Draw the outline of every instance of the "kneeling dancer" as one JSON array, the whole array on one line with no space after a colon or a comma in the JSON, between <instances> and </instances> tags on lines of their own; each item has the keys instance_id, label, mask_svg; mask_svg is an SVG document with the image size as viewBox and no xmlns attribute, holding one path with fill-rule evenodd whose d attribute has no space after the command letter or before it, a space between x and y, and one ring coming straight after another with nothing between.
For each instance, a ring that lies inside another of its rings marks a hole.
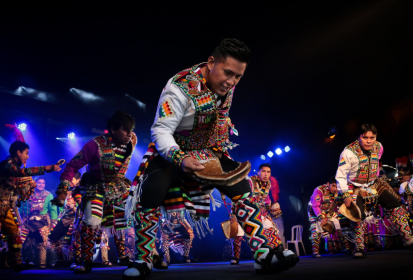
<instances>
[{"instance_id":1,"label":"kneeling dancer","mask_svg":"<svg viewBox=\"0 0 413 280\"><path fill-rule=\"evenodd\" d=\"M341 154L338 169L336 174L337 186L342 200L347 208L351 207L353 202L357 205L361 212L361 221L353 223L356 245L354 258L365 258L364 234L363 223L366 217L366 212L369 214L374 211L378 204L390 212L390 220L397 228L401 236L406 247L413 250L413 236L408 224L407 212L403 209L399 200L393 190L386 181L378 178L379 160L383 152L383 147L380 142L376 141L377 131L376 126L369 124L364 124L361 128L359 139L347 146Z\"/></svg>"},{"instance_id":2,"label":"kneeling dancer","mask_svg":"<svg viewBox=\"0 0 413 280\"><path fill-rule=\"evenodd\" d=\"M153 267L152 254L160 212L159 207L164 204L179 208L182 204L191 214L196 213L198 218L205 212L209 211L207 190L216 188L231 199L234 205L234 214L245 232L256 263L255 267L258 272L286 269L296 264L296 256L290 251L278 251L279 247L276 236L269 236L263 224L260 209L250 196L251 190L246 176L251 166L233 161L227 151L234 146L228 139L229 130L237 135L228 115L233 96L234 88L242 77L249 61L250 51L244 43L234 39L224 39L213 52L206 63L201 63L180 72L169 80L160 97L155 120L151 130L153 144L149 148L144 157L131 189L129 200L134 207L136 235L136 260L124 273L124 278L139 278L149 274ZM208 174L215 174L221 169L222 174L218 176L224 182L239 176L238 182L230 186L215 184L207 179ZM199 182L199 178L204 178L203 182Z\"/></svg>"},{"instance_id":3,"label":"kneeling dancer","mask_svg":"<svg viewBox=\"0 0 413 280\"><path fill-rule=\"evenodd\" d=\"M310 227L312 244L312 256L316 258L321 257L319 253L320 243L320 239L322 235L326 235L334 233L337 233L341 246L341 250L345 253L349 254L350 253L347 240L344 234L342 233L339 222L337 218L338 212L336 201L337 195L337 185L334 176L330 178L328 183L320 186L315 189L308 205L308 214L311 225ZM330 230L325 228L330 221Z\"/></svg>"}]
</instances>

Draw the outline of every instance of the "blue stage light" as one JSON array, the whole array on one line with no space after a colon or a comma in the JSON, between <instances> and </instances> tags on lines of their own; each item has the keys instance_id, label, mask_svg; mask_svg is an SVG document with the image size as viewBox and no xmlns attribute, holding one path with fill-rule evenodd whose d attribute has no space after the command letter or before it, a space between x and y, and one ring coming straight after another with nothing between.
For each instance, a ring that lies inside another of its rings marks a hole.
<instances>
[{"instance_id":1,"label":"blue stage light","mask_svg":"<svg viewBox=\"0 0 413 280\"><path fill-rule=\"evenodd\" d=\"M275 151L277 155L280 155L282 152L283 151L279 148L278 147Z\"/></svg>"},{"instance_id":2,"label":"blue stage light","mask_svg":"<svg viewBox=\"0 0 413 280\"><path fill-rule=\"evenodd\" d=\"M74 139L75 137L75 133L72 132L68 134L68 138L70 139Z\"/></svg>"},{"instance_id":3,"label":"blue stage light","mask_svg":"<svg viewBox=\"0 0 413 280\"><path fill-rule=\"evenodd\" d=\"M27 126L25 123L22 123L18 125L18 129L21 131L25 131Z\"/></svg>"},{"instance_id":4,"label":"blue stage light","mask_svg":"<svg viewBox=\"0 0 413 280\"><path fill-rule=\"evenodd\" d=\"M274 153L270 151L267 153L267 157L268 155L271 159L272 157L274 154Z\"/></svg>"},{"instance_id":5,"label":"blue stage light","mask_svg":"<svg viewBox=\"0 0 413 280\"><path fill-rule=\"evenodd\" d=\"M261 157L261 160L266 160L266 157L263 155L261 155L260 159Z\"/></svg>"},{"instance_id":6,"label":"blue stage light","mask_svg":"<svg viewBox=\"0 0 413 280\"><path fill-rule=\"evenodd\" d=\"M285 152L289 152L291 150L289 146L286 146L284 149Z\"/></svg>"}]
</instances>

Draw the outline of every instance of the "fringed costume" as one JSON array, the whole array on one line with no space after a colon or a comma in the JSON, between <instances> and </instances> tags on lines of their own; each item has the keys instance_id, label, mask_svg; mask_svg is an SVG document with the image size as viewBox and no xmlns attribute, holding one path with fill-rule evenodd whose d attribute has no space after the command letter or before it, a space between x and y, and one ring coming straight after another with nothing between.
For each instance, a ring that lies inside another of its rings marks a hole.
<instances>
[{"instance_id":1,"label":"fringed costume","mask_svg":"<svg viewBox=\"0 0 413 280\"><path fill-rule=\"evenodd\" d=\"M278 256L282 265L288 263L284 259L288 257L289 264L294 265L291 255L287 257L280 251L275 258L275 251L278 247L275 232L270 232L264 228L260 209L249 195L251 191L248 181L244 179L231 186L215 185L202 185L190 175L184 174L181 168L182 161L188 157L192 157L202 163L207 163L212 160L219 161L225 173L240 165L231 159L227 151L235 145L229 141L229 132L237 134L229 118L229 111L232 101L234 89L230 89L226 95L221 97L210 91L201 72L201 67L207 67L205 62L180 72L169 80L162 93L158 105L155 121L151 130L153 144L150 145L132 185L129 201L134 212L137 241L136 266L125 271L124 276L129 277L138 277L150 272L152 268L152 251L156 234L157 224L160 215L159 207L164 204L168 213L186 210L190 214L188 220L193 226L195 232L202 231L202 225L208 229L206 221L209 215L210 197L207 191L216 188L230 198L233 202L234 213L246 233L249 244L255 259L260 270L273 266L271 260L275 265Z\"/></svg>"},{"instance_id":2,"label":"fringed costume","mask_svg":"<svg viewBox=\"0 0 413 280\"><path fill-rule=\"evenodd\" d=\"M320 257L320 241L323 236L326 240L327 251L333 252L336 251L334 243L334 237L328 232L322 228L321 223L324 219L326 219L334 224L335 228L334 236L335 235L337 236L341 246L341 250L348 254L349 250L349 246L346 237L342 232L337 218L338 216L338 211L336 202L337 194L331 192L328 185L324 184L315 189L308 205L308 212L309 220L311 224L310 228L311 234L312 250L313 257Z\"/></svg>"},{"instance_id":3,"label":"fringed costume","mask_svg":"<svg viewBox=\"0 0 413 280\"><path fill-rule=\"evenodd\" d=\"M405 246L412 248L413 244L413 236L410 228L408 224L407 212L402 207L398 197L393 190L385 180L378 178L379 160L383 152L383 148L380 142L376 142L371 150L366 151L362 149L358 140L345 148L340 157L339 165L336 176L338 183L339 196L337 200L340 206L346 198L351 197L354 203L360 208L362 216L362 220L365 221L367 217L372 215L379 204L389 212L390 219L392 223L397 229L402 237ZM363 222L353 222L353 233L350 237L355 241L356 249L355 258L363 258L365 255L364 251L365 247L364 232ZM343 217L342 222L348 227L349 223Z\"/></svg>"},{"instance_id":4,"label":"fringed costume","mask_svg":"<svg viewBox=\"0 0 413 280\"><path fill-rule=\"evenodd\" d=\"M18 164L12 157L0 162L0 214L1 234L7 237L8 247L9 252L12 254L14 264L17 270L22 264L22 260L21 251L23 243L20 234L21 219L17 208L17 204L28 199L34 191L36 184L30 176L43 175L45 171L44 166L28 168L21 168L21 164Z\"/></svg>"},{"instance_id":5,"label":"fringed costume","mask_svg":"<svg viewBox=\"0 0 413 280\"><path fill-rule=\"evenodd\" d=\"M125 176L128 169L131 157L137 143L137 137L133 132L131 140L127 145L116 146L109 134L102 135L94 138L84 145L82 149L67 164L60 178L61 182L56 192L59 196L60 192L66 194L70 189L70 184L76 172L87 164L89 170L83 174L80 184L80 192L82 196L82 201L80 207L80 216L77 225L77 230L80 232L81 254L83 265L79 265L75 270L75 273L85 273L91 271L93 254L96 236L100 235L96 231L106 228L111 228L115 239L120 264L128 265L129 259L125 256L124 245L124 233L121 231L127 227L127 223L125 217L125 203L127 198L131 183Z\"/></svg>"}]
</instances>

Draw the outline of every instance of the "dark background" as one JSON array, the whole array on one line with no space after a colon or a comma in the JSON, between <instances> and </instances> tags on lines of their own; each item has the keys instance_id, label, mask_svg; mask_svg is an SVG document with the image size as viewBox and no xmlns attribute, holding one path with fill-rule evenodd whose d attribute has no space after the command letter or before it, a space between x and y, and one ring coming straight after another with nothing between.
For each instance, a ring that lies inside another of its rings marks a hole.
<instances>
[{"instance_id":1,"label":"dark background","mask_svg":"<svg viewBox=\"0 0 413 280\"><path fill-rule=\"evenodd\" d=\"M223 38L236 37L252 47L253 59L236 90L230 116L240 135L231 139L240 145L230 154L238 161L250 160L255 170L261 162L260 155L288 145L291 151L264 161L271 162L273 173L280 182L280 202L284 215L287 240L293 225L301 224L308 228L306 206L314 188L324 183L335 173L340 153L345 146L357 138L357 129L364 123L374 123L378 129L378 139L384 146L383 164L395 166L395 158L413 152L412 141L413 113L411 37L413 2L384 0L375 1L290 1L286 4L263 4L248 2L247 6L237 2L220 3L204 2L200 3L176 2L167 7L160 4L124 6L104 5L21 6L11 9L3 6L0 21L0 123L24 122L28 124L27 136L32 147L30 165L49 164L62 157L69 160L86 141L105 128L106 118L116 109L128 110L137 120L138 149L127 175L132 180L150 138L150 127L153 121L159 96L168 79L181 70L206 60L212 50ZM226 218L226 211L221 207L209 220L216 233L201 242L197 239L194 243L194 253L209 261L221 259L224 239L218 224ZM84 104L68 93L71 87L94 93L103 98L105 102ZM21 86L46 93L49 98L46 102L36 99L36 93L29 96L18 96L9 94ZM6 157L11 134L1 126L0 158ZM47 177L47 188L52 191L57 185L58 175L50 173ZM76 144L67 140L59 141L55 137L65 137L73 130L78 138ZM146 104L146 109L134 107L125 94ZM328 129L334 125L338 128L339 134L332 140L327 137ZM305 229L304 237L309 254L308 234Z\"/></svg>"}]
</instances>

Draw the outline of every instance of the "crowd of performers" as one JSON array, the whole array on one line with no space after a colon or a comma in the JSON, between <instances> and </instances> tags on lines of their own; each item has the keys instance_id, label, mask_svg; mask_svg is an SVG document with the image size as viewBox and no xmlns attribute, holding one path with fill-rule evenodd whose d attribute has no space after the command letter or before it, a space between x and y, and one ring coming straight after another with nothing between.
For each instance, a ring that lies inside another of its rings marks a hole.
<instances>
[{"instance_id":1,"label":"crowd of performers","mask_svg":"<svg viewBox=\"0 0 413 280\"><path fill-rule=\"evenodd\" d=\"M125 177L138 139L133 132L136 123L130 115L118 110L107 121L108 133L93 138L65 165L54 197L44 189L45 180L40 178L35 182L32 176L42 175L46 172L60 171L63 159L52 165L26 168L30 148L14 126L17 141L10 146L10 156L0 163L0 220L2 240L13 257L12 266L17 272L29 268L31 264L23 262L21 253L23 241L34 240L39 252L39 267L46 267L46 247L54 248L57 255L56 268L72 254L75 263L71 266L75 273L91 273L94 259L100 257L105 265L111 265L108 259L108 239L113 236L119 265L128 266L123 273L123 279L143 279L149 276L153 268L166 269L170 261L169 249L180 252L185 262L190 262L189 253L195 233L200 234L209 230L208 221L211 206L218 204L211 195L214 188L219 191L223 200L230 199L230 220L223 222L224 235L233 241L233 264L239 263L242 238L246 240L255 261L254 268L257 273L277 273L296 266L299 257L284 246L282 214L278 201L278 183L271 175L271 166L267 164L260 165L258 175L248 177L251 166L249 162L236 162L228 152L237 145L230 141L230 135L239 135L228 115L235 88L243 75L250 59L250 51L244 43L235 39L225 39L215 49L207 61L181 71L169 80L161 93L151 134L152 140L132 181ZM364 257L364 223L380 204L388 215L390 221L400 233L406 246L412 248L413 240L407 213L398 195L378 175L378 163L384 148L375 139L377 132L373 126L366 125L359 138L342 152L336 177L314 191L309 206L314 256L318 256L320 237L327 233L336 235L344 251L354 251L354 257ZM404 202L411 203L412 182L400 188ZM156 246L158 228L160 231L161 246ZM355 247L351 248L348 243L352 236ZM80 174L79 170L87 165L87 172Z\"/></svg>"},{"instance_id":2,"label":"crowd of performers","mask_svg":"<svg viewBox=\"0 0 413 280\"><path fill-rule=\"evenodd\" d=\"M377 134L376 126L369 124L364 124L361 128L358 139L346 147L340 156L339 164L336 175L330 178L328 182L316 188L311 197L308 207L311 235L313 257L320 257L320 240L323 236L327 242L327 246L329 252L340 251L349 254L353 254L354 259L366 258L366 251L396 248L402 244L408 248L413 250L412 219L413 181L408 156L396 158L397 175L394 179L398 180L390 185L380 160L383 153L383 145L376 140ZM411 164L413 164L413 155L409 155Z\"/></svg>"}]
</instances>

